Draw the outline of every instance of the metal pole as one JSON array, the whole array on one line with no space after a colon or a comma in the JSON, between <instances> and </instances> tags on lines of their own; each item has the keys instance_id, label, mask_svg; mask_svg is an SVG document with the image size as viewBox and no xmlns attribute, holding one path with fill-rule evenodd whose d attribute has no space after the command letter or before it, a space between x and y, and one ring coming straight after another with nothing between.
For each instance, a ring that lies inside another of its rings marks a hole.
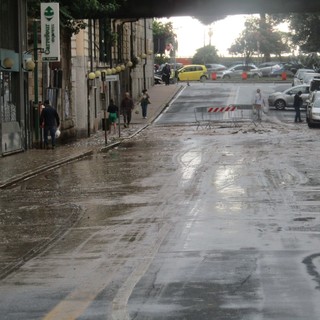
<instances>
[{"instance_id":1,"label":"metal pole","mask_svg":"<svg viewBox=\"0 0 320 320\"><path fill-rule=\"evenodd\" d=\"M118 99L118 127L119 139L121 136L120 119L120 115L121 109L120 111L122 98L120 96L120 87L118 84L118 93L117 97L118 95L117 101Z\"/></svg>"},{"instance_id":2,"label":"metal pole","mask_svg":"<svg viewBox=\"0 0 320 320\"><path fill-rule=\"evenodd\" d=\"M106 76L104 71L102 71L101 74L102 86L104 87L102 88L103 96L104 100L103 101L104 107L103 105L104 111L104 115L105 137L105 145L107 145L107 104L108 106L107 101L109 101L106 96L105 87L105 76Z\"/></svg>"},{"instance_id":3,"label":"metal pole","mask_svg":"<svg viewBox=\"0 0 320 320\"><path fill-rule=\"evenodd\" d=\"M34 103L35 123L35 138L37 145L39 142L39 111L38 102L39 104L38 97L38 34L37 30L38 26L37 20L33 20L33 26L34 46L34 61L35 65L34 72Z\"/></svg>"},{"instance_id":4,"label":"metal pole","mask_svg":"<svg viewBox=\"0 0 320 320\"><path fill-rule=\"evenodd\" d=\"M147 53L147 33L146 18L144 18L144 52ZM147 58L144 59L143 70L143 79L144 89L147 89L146 84L146 70Z\"/></svg>"}]
</instances>

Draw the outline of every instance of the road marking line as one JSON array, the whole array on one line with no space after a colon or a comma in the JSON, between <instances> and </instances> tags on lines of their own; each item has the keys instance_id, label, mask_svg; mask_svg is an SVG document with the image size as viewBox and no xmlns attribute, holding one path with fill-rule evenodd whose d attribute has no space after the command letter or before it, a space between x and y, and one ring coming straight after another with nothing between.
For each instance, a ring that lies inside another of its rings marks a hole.
<instances>
[{"instance_id":1,"label":"road marking line","mask_svg":"<svg viewBox=\"0 0 320 320\"><path fill-rule=\"evenodd\" d=\"M154 258L160 247L163 241L166 237L171 227L167 222L159 232L153 246L148 250L147 254L148 258L142 260L142 262L138 265L119 290L113 301L112 306L112 320L130 320L129 314L127 308L127 304L130 296L134 288L138 282L147 271Z\"/></svg>"}]
</instances>

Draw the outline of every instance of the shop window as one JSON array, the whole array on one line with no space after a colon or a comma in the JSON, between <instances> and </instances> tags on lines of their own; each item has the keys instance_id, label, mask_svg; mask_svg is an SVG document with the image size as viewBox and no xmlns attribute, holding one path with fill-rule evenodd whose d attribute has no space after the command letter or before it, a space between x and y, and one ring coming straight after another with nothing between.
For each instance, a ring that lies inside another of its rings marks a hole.
<instances>
[{"instance_id":1,"label":"shop window","mask_svg":"<svg viewBox=\"0 0 320 320\"><path fill-rule=\"evenodd\" d=\"M12 85L11 72L0 72L0 103L1 111L0 118L1 116L1 121L4 122L16 121L17 117L16 112L16 107L12 101Z\"/></svg>"}]
</instances>

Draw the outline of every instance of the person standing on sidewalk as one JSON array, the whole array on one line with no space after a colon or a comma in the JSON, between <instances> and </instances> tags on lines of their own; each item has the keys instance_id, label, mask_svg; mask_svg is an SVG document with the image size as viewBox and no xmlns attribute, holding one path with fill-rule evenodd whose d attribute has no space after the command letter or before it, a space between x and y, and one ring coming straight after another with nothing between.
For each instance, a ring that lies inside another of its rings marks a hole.
<instances>
[{"instance_id":1,"label":"person standing on sidewalk","mask_svg":"<svg viewBox=\"0 0 320 320\"><path fill-rule=\"evenodd\" d=\"M165 84L165 85L169 85L170 83L171 69L169 64L167 62L163 68L163 76Z\"/></svg>"},{"instance_id":2,"label":"person standing on sidewalk","mask_svg":"<svg viewBox=\"0 0 320 320\"><path fill-rule=\"evenodd\" d=\"M302 106L303 102L302 97L301 99L302 91L300 91L294 95L294 101L293 106L295 110L295 122L304 122L301 119L300 107Z\"/></svg>"},{"instance_id":3,"label":"person standing on sidewalk","mask_svg":"<svg viewBox=\"0 0 320 320\"><path fill-rule=\"evenodd\" d=\"M44 103L45 108L42 111L40 117L40 123L42 127L43 125L44 131L44 145L47 150L49 146L48 141L48 135L50 132L52 148L53 150L55 147L56 132L58 127L60 126L60 119L56 109L51 106L49 100L45 100Z\"/></svg>"},{"instance_id":4,"label":"person standing on sidewalk","mask_svg":"<svg viewBox=\"0 0 320 320\"><path fill-rule=\"evenodd\" d=\"M132 115L132 111L134 107L134 103L131 97L130 96L129 92L126 92L124 97L121 102L120 108L122 115L123 113L124 121L124 126L125 128L129 127L131 121Z\"/></svg>"},{"instance_id":5,"label":"person standing on sidewalk","mask_svg":"<svg viewBox=\"0 0 320 320\"><path fill-rule=\"evenodd\" d=\"M110 125L109 129L109 133L111 133L111 128L113 125L114 129L114 135L116 132L116 128L118 117L118 107L114 104L114 100L112 99L110 99L110 103L108 107L107 112L109 112L109 125Z\"/></svg>"},{"instance_id":6,"label":"person standing on sidewalk","mask_svg":"<svg viewBox=\"0 0 320 320\"><path fill-rule=\"evenodd\" d=\"M257 116L257 120L260 121L262 120L262 109L265 105L265 101L263 97L262 98L261 90L258 88L256 91L254 102L254 108L256 112Z\"/></svg>"},{"instance_id":7,"label":"person standing on sidewalk","mask_svg":"<svg viewBox=\"0 0 320 320\"><path fill-rule=\"evenodd\" d=\"M143 95L142 96L140 100L140 104L142 109L142 115L144 119L147 119L147 108L148 104L152 103L150 101L150 97L146 89L145 88L142 92Z\"/></svg>"}]
</instances>

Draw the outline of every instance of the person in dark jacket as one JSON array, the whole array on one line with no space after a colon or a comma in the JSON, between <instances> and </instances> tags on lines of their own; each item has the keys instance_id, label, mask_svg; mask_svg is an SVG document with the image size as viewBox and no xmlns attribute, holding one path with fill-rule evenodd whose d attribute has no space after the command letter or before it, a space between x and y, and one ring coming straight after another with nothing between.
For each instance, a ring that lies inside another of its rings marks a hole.
<instances>
[{"instance_id":1,"label":"person in dark jacket","mask_svg":"<svg viewBox=\"0 0 320 320\"><path fill-rule=\"evenodd\" d=\"M302 93L300 90L296 95L295 93L293 106L294 108L296 113L295 114L295 122L304 122L301 119L300 107L302 106L303 102L302 98L301 97Z\"/></svg>"},{"instance_id":2,"label":"person in dark jacket","mask_svg":"<svg viewBox=\"0 0 320 320\"><path fill-rule=\"evenodd\" d=\"M142 90L142 96L140 100L140 104L142 109L142 115L144 119L147 119L147 108L149 103L150 105L150 97L146 89Z\"/></svg>"},{"instance_id":3,"label":"person in dark jacket","mask_svg":"<svg viewBox=\"0 0 320 320\"><path fill-rule=\"evenodd\" d=\"M51 106L49 100L45 100L44 103L45 108L42 111L40 117L40 123L41 125L44 129L44 141L45 147L47 150L49 146L48 141L48 135L50 132L52 147L53 150L55 148L56 132L57 129L60 125L60 119L56 109Z\"/></svg>"},{"instance_id":4,"label":"person in dark jacket","mask_svg":"<svg viewBox=\"0 0 320 320\"><path fill-rule=\"evenodd\" d=\"M129 92L126 92L124 97L121 102L120 109L121 113L123 114L124 120L124 127L129 127L131 120L132 115L132 111L134 108L134 103L131 97L130 96Z\"/></svg>"},{"instance_id":5,"label":"person in dark jacket","mask_svg":"<svg viewBox=\"0 0 320 320\"><path fill-rule=\"evenodd\" d=\"M118 117L118 108L115 104L113 99L110 99L110 103L108 107L107 112L109 112L109 120L110 124L109 133L111 133L111 128L113 125L114 131L115 134L116 132L116 128Z\"/></svg>"},{"instance_id":6,"label":"person in dark jacket","mask_svg":"<svg viewBox=\"0 0 320 320\"><path fill-rule=\"evenodd\" d=\"M171 69L168 63L167 62L163 68L163 79L165 83L165 85L169 85L170 83Z\"/></svg>"}]
</instances>

